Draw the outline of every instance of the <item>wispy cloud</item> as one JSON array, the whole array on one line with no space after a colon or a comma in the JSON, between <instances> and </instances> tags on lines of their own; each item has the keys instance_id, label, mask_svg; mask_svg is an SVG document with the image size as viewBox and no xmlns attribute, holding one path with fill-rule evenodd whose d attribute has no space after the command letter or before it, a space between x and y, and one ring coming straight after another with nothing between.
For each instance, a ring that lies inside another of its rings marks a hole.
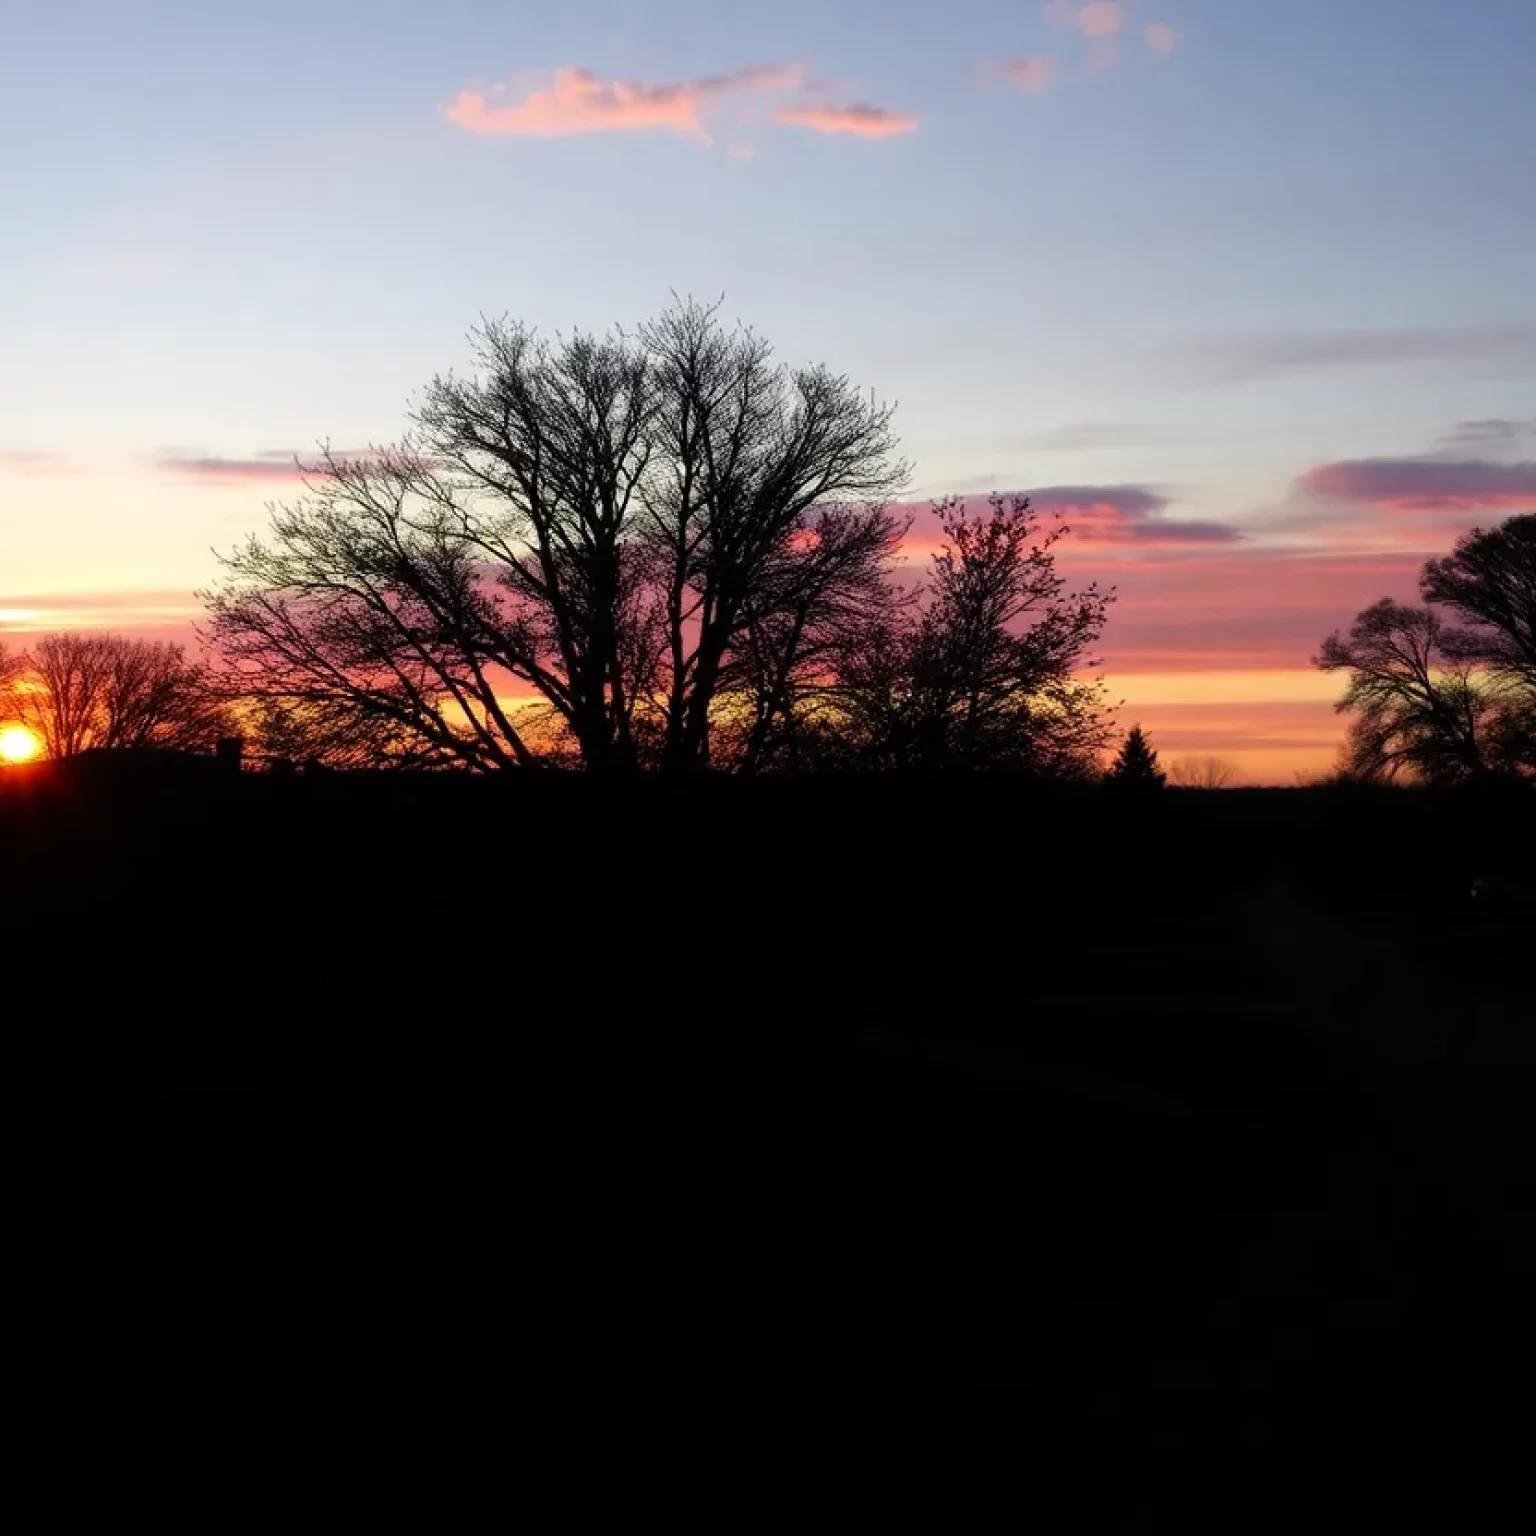
<instances>
[{"instance_id":1,"label":"wispy cloud","mask_svg":"<svg viewBox=\"0 0 1536 1536\"><path fill-rule=\"evenodd\" d=\"M0 449L0 473L26 477L37 477L76 473L76 466L62 455L50 452L16 449Z\"/></svg>"},{"instance_id":2,"label":"wispy cloud","mask_svg":"<svg viewBox=\"0 0 1536 1536\"><path fill-rule=\"evenodd\" d=\"M294 450L275 449L263 451L244 458L172 450L158 456L153 463L159 471L189 483L207 486L224 486L258 484L299 484L315 472L309 467L317 458L316 454L303 455ZM333 455L339 462L356 462L370 457L369 450L336 450Z\"/></svg>"},{"instance_id":3,"label":"wispy cloud","mask_svg":"<svg viewBox=\"0 0 1536 1536\"><path fill-rule=\"evenodd\" d=\"M466 131L480 135L552 138L597 133L660 131L711 142L704 114L711 105L746 92L796 90L805 83L805 70L800 64L751 66L726 74L673 83L649 84L637 81L603 80L588 69L564 68L517 99L508 99L516 85L492 87L488 93L467 88L444 110L447 120Z\"/></svg>"},{"instance_id":4,"label":"wispy cloud","mask_svg":"<svg viewBox=\"0 0 1536 1536\"><path fill-rule=\"evenodd\" d=\"M1003 67L1004 74L1012 83L1027 91L1040 92L1049 88L1057 80L1059 72L1056 60L1048 56L1028 55L1009 60Z\"/></svg>"},{"instance_id":5,"label":"wispy cloud","mask_svg":"<svg viewBox=\"0 0 1536 1536\"><path fill-rule=\"evenodd\" d=\"M158 589L98 592L0 594L0 632L20 636L70 629L110 629L128 631L190 625L202 610L193 592Z\"/></svg>"},{"instance_id":6,"label":"wispy cloud","mask_svg":"<svg viewBox=\"0 0 1536 1536\"><path fill-rule=\"evenodd\" d=\"M1154 22L1146 26L1143 33L1146 44L1149 50L1156 55L1166 57L1172 54L1184 38L1182 34L1166 23Z\"/></svg>"},{"instance_id":7,"label":"wispy cloud","mask_svg":"<svg viewBox=\"0 0 1536 1536\"><path fill-rule=\"evenodd\" d=\"M1485 450L1522 447L1536 437L1536 421L1495 418L1460 422L1440 435L1438 440L1448 451L1474 448Z\"/></svg>"},{"instance_id":8,"label":"wispy cloud","mask_svg":"<svg viewBox=\"0 0 1536 1536\"><path fill-rule=\"evenodd\" d=\"M867 138L887 138L913 132L919 127L917 116L863 104L845 106L806 104L782 107L775 114L775 121L782 125L809 129L825 135L849 135Z\"/></svg>"},{"instance_id":9,"label":"wispy cloud","mask_svg":"<svg viewBox=\"0 0 1536 1536\"><path fill-rule=\"evenodd\" d=\"M1039 452L1078 452L1111 451L1124 448L1156 446L1170 442L1171 436L1167 429L1151 424L1123 423L1075 423L1021 435L1018 441L1023 450Z\"/></svg>"},{"instance_id":10,"label":"wispy cloud","mask_svg":"<svg viewBox=\"0 0 1536 1536\"><path fill-rule=\"evenodd\" d=\"M1514 323L1505 326L1356 329L1237 337L1200 346L1197 356L1224 382L1251 382L1279 377L1292 372L1331 368L1455 362L1536 362L1536 324Z\"/></svg>"}]
</instances>

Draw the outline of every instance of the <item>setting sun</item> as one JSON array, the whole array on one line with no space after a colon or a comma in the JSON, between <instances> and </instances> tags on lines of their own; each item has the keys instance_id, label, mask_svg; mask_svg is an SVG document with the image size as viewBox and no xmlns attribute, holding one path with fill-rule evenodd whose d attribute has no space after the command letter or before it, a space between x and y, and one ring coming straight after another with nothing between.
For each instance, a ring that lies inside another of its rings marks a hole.
<instances>
[{"instance_id":1,"label":"setting sun","mask_svg":"<svg viewBox=\"0 0 1536 1536\"><path fill-rule=\"evenodd\" d=\"M0 729L0 762L13 764L31 761L40 754L41 745L36 735L24 726L12 725Z\"/></svg>"}]
</instances>

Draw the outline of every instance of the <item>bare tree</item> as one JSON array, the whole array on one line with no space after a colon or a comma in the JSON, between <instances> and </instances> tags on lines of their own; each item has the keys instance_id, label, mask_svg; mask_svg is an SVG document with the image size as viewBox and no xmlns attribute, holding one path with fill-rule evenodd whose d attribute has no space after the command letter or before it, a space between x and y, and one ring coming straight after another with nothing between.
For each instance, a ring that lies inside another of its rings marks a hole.
<instances>
[{"instance_id":1,"label":"bare tree","mask_svg":"<svg viewBox=\"0 0 1536 1536\"><path fill-rule=\"evenodd\" d=\"M1336 633L1325 641L1313 663L1324 671L1345 671L1349 682L1337 710L1354 714L1340 767L1351 776L1366 781L1388 781L1405 776L1436 782L1482 774L1490 770L1489 739L1496 723L1497 703L1476 676L1473 666L1447 648L1448 627L1432 609L1409 607L1385 598L1358 615L1347 636Z\"/></svg>"},{"instance_id":2,"label":"bare tree","mask_svg":"<svg viewBox=\"0 0 1536 1536\"><path fill-rule=\"evenodd\" d=\"M24 661L22 656L9 650L5 645L0 644L0 719L9 718L16 708L16 688L24 673Z\"/></svg>"},{"instance_id":3,"label":"bare tree","mask_svg":"<svg viewBox=\"0 0 1536 1536\"><path fill-rule=\"evenodd\" d=\"M767 628L776 627L779 656L769 671L792 677L816 629L795 622L796 607L807 602L806 580L820 591L813 603L836 603L846 591L856 605L868 591L868 571L889 556L894 540L878 515L842 540L831 535L833 518L851 515L848 503L882 503L904 483L909 469L897 456L890 410L823 367L792 369L776 362L770 345L749 330L723 328L714 307L689 302L676 305L642 332L658 381L658 462L645 499L645 545L656 574L664 645L662 706L664 759L671 766L703 766L710 758L713 714L737 644L761 648Z\"/></svg>"},{"instance_id":4,"label":"bare tree","mask_svg":"<svg viewBox=\"0 0 1536 1536\"><path fill-rule=\"evenodd\" d=\"M1215 790L1231 787L1237 777L1237 769L1228 761L1214 754L1179 758L1173 761L1168 771L1168 781L1176 787Z\"/></svg>"},{"instance_id":5,"label":"bare tree","mask_svg":"<svg viewBox=\"0 0 1536 1536\"><path fill-rule=\"evenodd\" d=\"M312 495L295 505L275 507L267 540L253 537L224 560L226 580L206 598L223 687L248 701L274 738L290 740L320 760L370 760L412 766L454 762L497 768L533 759L505 701L511 678L541 673L546 651L537 616L498 586L498 576L476 554L476 541L495 534L476 523L456 492L417 451L394 448L349 461L325 449L311 479Z\"/></svg>"},{"instance_id":6,"label":"bare tree","mask_svg":"<svg viewBox=\"0 0 1536 1536\"><path fill-rule=\"evenodd\" d=\"M23 659L25 678L14 694L19 719L40 738L48 757L68 757L93 748L117 749L151 747L210 751L221 736L232 733L231 716L200 667L188 662L183 647L110 635L65 633L44 637Z\"/></svg>"},{"instance_id":7,"label":"bare tree","mask_svg":"<svg viewBox=\"0 0 1536 1536\"><path fill-rule=\"evenodd\" d=\"M910 606L911 598L892 579L891 569L907 524L878 507L820 512L770 563L758 588L744 606L742 631L722 672L722 748L715 756L748 772L776 766L803 767L818 761L835 731L835 707L828 685L838 657L871 632L879 632Z\"/></svg>"},{"instance_id":8,"label":"bare tree","mask_svg":"<svg viewBox=\"0 0 1536 1536\"><path fill-rule=\"evenodd\" d=\"M896 768L1007 767L1057 774L1088 773L1109 739L1103 685L1090 675L1096 663L1089 657L1115 595L1092 586L1070 595L1055 565L1055 546L1070 530L1059 522L1046 526L1024 498L992 497L987 517L971 517L962 502L949 500L935 507L944 539L916 612L891 614L858 630L837 659L834 692L853 751L867 760Z\"/></svg>"},{"instance_id":9,"label":"bare tree","mask_svg":"<svg viewBox=\"0 0 1536 1536\"><path fill-rule=\"evenodd\" d=\"M831 519L869 517L846 503L882 499L906 474L895 458L888 412L824 369L786 370L751 332L725 330L712 307L682 302L638 333L544 341L522 325L487 321L473 336L475 372L433 381L402 444L349 459L324 451L301 503L274 508L270 530L225 559L225 580L205 599L229 686L257 701L271 719L301 725L334 756L377 750L388 760L500 768L557 756L567 740L590 769L625 768L653 757L674 767L707 764L722 715L722 692L752 673L735 665L771 629L778 637L777 674L793 676L817 627L782 623L806 597L804 541L825 538ZM821 560L820 602L833 602L839 581L863 582L866 562ZM770 727L742 761L761 759ZM513 707L518 692L538 707Z\"/></svg>"}]
</instances>

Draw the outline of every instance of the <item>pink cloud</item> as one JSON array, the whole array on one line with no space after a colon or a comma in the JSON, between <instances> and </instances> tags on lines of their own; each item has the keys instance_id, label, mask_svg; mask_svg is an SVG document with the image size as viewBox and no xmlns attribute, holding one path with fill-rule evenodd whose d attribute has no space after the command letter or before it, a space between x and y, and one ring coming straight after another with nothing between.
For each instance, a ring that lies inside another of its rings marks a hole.
<instances>
[{"instance_id":1,"label":"pink cloud","mask_svg":"<svg viewBox=\"0 0 1536 1536\"><path fill-rule=\"evenodd\" d=\"M1423 555L1406 551L1365 556L1316 550L1292 551L1236 547L1166 551L1132 559L1106 546L1075 546L1075 534L1059 545L1061 570L1075 586L1091 580L1118 587L1118 597L1102 647L1107 667L1124 672L1306 671L1321 639L1383 595L1414 603Z\"/></svg>"},{"instance_id":2,"label":"pink cloud","mask_svg":"<svg viewBox=\"0 0 1536 1536\"><path fill-rule=\"evenodd\" d=\"M1392 513L1473 513L1484 510L1501 511L1536 510L1536 463L1478 460L1377 458L1323 464L1299 478L1298 489L1307 496Z\"/></svg>"},{"instance_id":3,"label":"pink cloud","mask_svg":"<svg viewBox=\"0 0 1536 1536\"><path fill-rule=\"evenodd\" d=\"M1058 77L1058 67L1056 61L1048 56L1023 56L1010 61L1004 66L1007 77L1015 84L1028 91L1039 92L1048 89Z\"/></svg>"},{"instance_id":4,"label":"pink cloud","mask_svg":"<svg viewBox=\"0 0 1536 1536\"><path fill-rule=\"evenodd\" d=\"M660 131L711 142L704 118L706 106L732 95L749 91L797 89L804 84L805 72L800 65L762 65L691 81L652 85L628 81L603 81L588 69L557 69L551 82L526 94L522 99L504 104L477 90L464 90L444 112L449 122L478 135L554 138L594 133Z\"/></svg>"},{"instance_id":5,"label":"pink cloud","mask_svg":"<svg viewBox=\"0 0 1536 1536\"><path fill-rule=\"evenodd\" d=\"M1144 28L1144 37L1148 48L1155 54L1165 57L1171 54L1182 40L1182 34L1166 23L1151 23Z\"/></svg>"},{"instance_id":6,"label":"pink cloud","mask_svg":"<svg viewBox=\"0 0 1536 1536\"><path fill-rule=\"evenodd\" d=\"M1121 0L1053 0L1044 10L1048 18L1062 25L1074 28L1090 41L1100 41L1114 37L1124 29L1129 19L1128 5Z\"/></svg>"},{"instance_id":7,"label":"pink cloud","mask_svg":"<svg viewBox=\"0 0 1536 1536\"><path fill-rule=\"evenodd\" d=\"M920 122L916 116L860 104L842 107L809 104L781 108L775 115L775 120L782 125L807 128L819 133L830 135L850 135L868 138L885 138L916 131Z\"/></svg>"}]
</instances>

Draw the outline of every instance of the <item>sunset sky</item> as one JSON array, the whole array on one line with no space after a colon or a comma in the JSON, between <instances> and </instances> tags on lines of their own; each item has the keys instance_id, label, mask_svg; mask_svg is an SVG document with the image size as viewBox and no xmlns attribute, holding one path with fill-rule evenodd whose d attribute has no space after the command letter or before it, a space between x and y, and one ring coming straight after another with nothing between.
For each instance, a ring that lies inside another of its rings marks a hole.
<instances>
[{"instance_id":1,"label":"sunset sky","mask_svg":"<svg viewBox=\"0 0 1536 1536\"><path fill-rule=\"evenodd\" d=\"M1121 595L1102 647L1114 693L1167 756L1218 751L1259 783L1327 767L1339 729L1329 704L1338 684L1307 667L1320 637L1381 595L1411 596L1418 564L1466 527L1536 508L1536 4L1531 0L816 0L740 8L713 0L263 0L0 0L0 632L88 625L184 637L214 559L295 489L290 459L325 437L344 448L394 437L413 392L466 357L463 335L482 313L508 313L550 329L644 319L677 292L718 296L795 361L825 361L896 402L915 504L946 492L1029 491L1072 523L1070 574L1117 582Z\"/></svg>"}]
</instances>

